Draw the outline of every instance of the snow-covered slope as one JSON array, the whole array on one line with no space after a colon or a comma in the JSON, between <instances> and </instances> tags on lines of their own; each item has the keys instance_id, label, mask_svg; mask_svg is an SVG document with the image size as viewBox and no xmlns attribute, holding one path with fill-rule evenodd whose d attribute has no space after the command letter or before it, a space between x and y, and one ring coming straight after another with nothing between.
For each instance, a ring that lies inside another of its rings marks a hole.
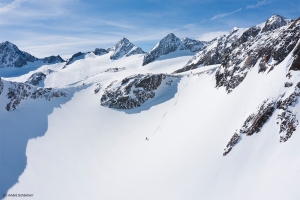
<instances>
[{"instance_id":1,"label":"snow-covered slope","mask_svg":"<svg viewBox=\"0 0 300 200\"><path fill-rule=\"evenodd\" d=\"M300 118L300 44L299 35L300 19L262 33L263 27L271 21L246 29L234 28L229 34L203 44L189 39L178 40L174 37L166 43L158 43L153 55L160 55L144 66L145 58L143 54L134 54L127 56L135 47L125 53L128 46L106 50L99 50L99 56L94 52L88 53L64 67L65 63L58 63L51 65L44 65L20 76L13 76L0 79L0 167L0 194L29 194L31 199L43 200L62 199L179 199L299 199L300 157L296 154L299 150L300 132L299 122ZM159 47L174 47L174 51L166 52ZM196 67L187 67L186 63L192 63ZM199 51L195 57L191 49ZM117 55L116 59L111 59L111 55Z\"/></svg>"}]
</instances>

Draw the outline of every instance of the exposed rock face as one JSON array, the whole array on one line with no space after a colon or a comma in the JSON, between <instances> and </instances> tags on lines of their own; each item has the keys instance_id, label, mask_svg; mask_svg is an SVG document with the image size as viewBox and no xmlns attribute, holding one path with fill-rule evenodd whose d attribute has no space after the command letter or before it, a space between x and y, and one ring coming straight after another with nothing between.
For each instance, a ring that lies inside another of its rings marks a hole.
<instances>
[{"instance_id":1,"label":"exposed rock face","mask_svg":"<svg viewBox=\"0 0 300 200\"><path fill-rule=\"evenodd\" d=\"M123 109L129 109L140 106L144 103L149 99L154 98L156 93L156 90L161 87L168 87L172 85L174 81L180 79L176 76L174 76L163 74L150 74L144 75L141 74L128 77L119 82L113 82L105 89L100 101L102 106L106 106L110 108Z\"/></svg>"},{"instance_id":2,"label":"exposed rock face","mask_svg":"<svg viewBox=\"0 0 300 200\"><path fill-rule=\"evenodd\" d=\"M243 125L238 132L233 135L226 147L223 154L224 156L228 154L237 143L239 139L241 134L245 134L249 136L259 132L264 125L269 119L272 115L275 109L275 104L273 101L269 102L265 101L259 108L257 112L257 113L250 115L246 120Z\"/></svg>"},{"instance_id":3,"label":"exposed rock face","mask_svg":"<svg viewBox=\"0 0 300 200\"><path fill-rule=\"evenodd\" d=\"M264 125L273 114L276 110L278 112L277 117L277 124L279 124L279 131L280 137L279 141L284 142L288 141L299 124L296 113L292 109L299 100L300 98L300 82L298 82L295 87L293 92L289 96L284 99L285 94L279 96L277 102L271 101L265 101L260 107L256 113L249 116L245 121L243 125L238 132L234 134L228 143L224 151L223 156L227 155L237 143L239 139L242 135L240 134L245 134L250 137L254 133L258 133Z\"/></svg>"},{"instance_id":4,"label":"exposed rock face","mask_svg":"<svg viewBox=\"0 0 300 200\"><path fill-rule=\"evenodd\" d=\"M264 26L258 25L251 28L245 31L240 31L236 28L231 31L229 35L219 37L206 44L200 52L181 69L175 71L174 73L179 73L207 65L218 64L222 65L216 73L216 87L225 87L228 93L230 92L242 82L246 76L249 69L253 67L260 58L259 68L259 72L271 71L275 66L282 62L285 58L295 47L300 37L300 23L298 19L293 22L280 16L276 15L267 20ZM291 70L297 70L300 66L299 50L294 52L294 64L291 65Z\"/></svg>"},{"instance_id":5,"label":"exposed rock face","mask_svg":"<svg viewBox=\"0 0 300 200\"><path fill-rule=\"evenodd\" d=\"M182 50L186 49L185 46L182 41L178 38L172 33L170 33L165 37L158 43L156 45L149 53L147 53L144 55L143 66L155 60L161 56L164 55L168 54L177 50Z\"/></svg>"},{"instance_id":6,"label":"exposed rock face","mask_svg":"<svg viewBox=\"0 0 300 200\"><path fill-rule=\"evenodd\" d=\"M104 72L117 72L122 71L127 69L124 67L121 68L110 68L105 70Z\"/></svg>"},{"instance_id":7,"label":"exposed rock face","mask_svg":"<svg viewBox=\"0 0 300 200\"><path fill-rule=\"evenodd\" d=\"M207 42L201 41L196 40L185 37L185 38L182 39L183 44L185 45L186 49L188 49L193 52L197 52L201 50Z\"/></svg>"},{"instance_id":8,"label":"exposed rock face","mask_svg":"<svg viewBox=\"0 0 300 200\"><path fill-rule=\"evenodd\" d=\"M277 106L276 104L277 109L281 109L277 117L277 124L280 124L280 133L279 131L280 137L280 142L286 142L292 135L295 130L296 132L296 128L299 124L299 122L296 117L296 113L293 112L291 108L299 101L300 97L300 83L299 81L296 85L294 90L286 99L282 100L282 96L277 102Z\"/></svg>"},{"instance_id":9,"label":"exposed rock face","mask_svg":"<svg viewBox=\"0 0 300 200\"><path fill-rule=\"evenodd\" d=\"M56 63L65 62L64 58L63 60L58 54L58 56L54 56L46 57L42 59L44 63L55 64Z\"/></svg>"},{"instance_id":10,"label":"exposed rock face","mask_svg":"<svg viewBox=\"0 0 300 200\"><path fill-rule=\"evenodd\" d=\"M141 54L145 53L141 48L137 47L128 40L129 39L124 38L120 40L114 47L110 48L110 51L112 51L112 53L110 57L111 60L116 60L124 56L129 56L137 54Z\"/></svg>"},{"instance_id":11,"label":"exposed rock face","mask_svg":"<svg viewBox=\"0 0 300 200\"><path fill-rule=\"evenodd\" d=\"M259 68L259 72L271 71L274 67L283 61L286 57L294 48L298 41L300 37L300 24L299 20L289 25L284 27L263 33L261 33L254 37L248 37L248 41L245 42L235 48L228 49L227 53L223 54L223 58L221 62L221 67L216 73L216 87L226 87L227 92L229 93L243 81L247 74L248 70L254 66L260 58Z\"/></svg>"},{"instance_id":12,"label":"exposed rock face","mask_svg":"<svg viewBox=\"0 0 300 200\"><path fill-rule=\"evenodd\" d=\"M52 64L60 62L64 62L64 60L59 56L54 56L46 57L42 59L37 58L26 52L22 51L19 50L17 46L7 41L5 42L0 43L0 68L9 67L15 67L20 68L28 64L28 63L32 63L36 61L40 61L43 63Z\"/></svg>"},{"instance_id":13,"label":"exposed rock face","mask_svg":"<svg viewBox=\"0 0 300 200\"><path fill-rule=\"evenodd\" d=\"M296 46L294 53L293 51L293 55L294 59L289 70L298 71L300 71L300 42L298 42L297 48Z\"/></svg>"},{"instance_id":14,"label":"exposed rock face","mask_svg":"<svg viewBox=\"0 0 300 200\"><path fill-rule=\"evenodd\" d=\"M66 93L59 90L55 90L51 88L44 88L36 87L32 85L24 83L8 82L6 82L8 88L8 92L5 96L9 99L9 103L5 107L7 111L15 110L20 104L23 101L29 98L33 99L42 98L43 98L48 101L52 100L54 98L62 97L66 97Z\"/></svg>"},{"instance_id":15,"label":"exposed rock face","mask_svg":"<svg viewBox=\"0 0 300 200\"><path fill-rule=\"evenodd\" d=\"M108 53L109 51L105 49L100 48L96 48L93 52L94 54L100 56Z\"/></svg>"},{"instance_id":16,"label":"exposed rock face","mask_svg":"<svg viewBox=\"0 0 300 200\"><path fill-rule=\"evenodd\" d=\"M26 83L36 86L40 84L46 77L46 75L45 74L41 72L37 72L37 73L32 74L28 80L27 79Z\"/></svg>"},{"instance_id":17,"label":"exposed rock face","mask_svg":"<svg viewBox=\"0 0 300 200\"><path fill-rule=\"evenodd\" d=\"M38 60L37 58L31 55L30 54L19 50L17 46L7 41L6 42L2 42L0 45L0 68L9 67L15 67L19 68L25 65L29 62L33 62Z\"/></svg>"},{"instance_id":18,"label":"exposed rock face","mask_svg":"<svg viewBox=\"0 0 300 200\"><path fill-rule=\"evenodd\" d=\"M67 60L67 62L65 66L68 65L69 65L73 63L78 60L83 59L84 59L84 58L87 53L77 52L79 53L74 54L71 58Z\"/></svg>"},{"instance_id":19,"label":"exposed rock face","mask_svg":"<svg viewBox=\"0 0 300 200\"><path fill-rule=\"evenodd\" d=\"M280 137L280 142L286 142L292 135L295 130L296 132L296 128L299 124L299 122L296 117L296 114L289 110L282 110L280 114L278 114L277 121L277 123L280 123L280 133L279 131Z\"/></svg>"},{"instance_id":20,"label":"exposed rock face","mask_svg":"<svg viewBox=\"0 0 300 200\"><path fill-rule=\"evenodd\" d=\"M232 150L233 146L235 146L238 142L240 138L240 135L236 133L234 133L234 134L226 146L226 148L224 150L223 156L225 156Z\"/></svg>"},{"instance_id":21,"label":"exposed rock face","mask_svg":"<svg viewBox=\"0 0 300 200\"><path fill-rule=\"evenodd\" d=\"M94 94L98 94L100 91L102 87L102 84L101 83L97 83L96 86L96 88L94 90Z\"/></svg>"},{"instance_id":22,"label":"exposed rock face","mask_svg":"<svg viewBox=\"0 0 300 200\"><path fill-rule=\"evenodd\" d=\"M132 55L140 54L144 54L145 52L139 47L133 47L126 55L126 57L128 57Z\"/></svg>"},{"instance_id":23,"label":"exposed rock face","mask_svg":"<svg viewBox=\"0 0 300 200\"><path fill-rule=\"evenodd\" d=\"M265 24L264 27L263 27L261 32L263 33L269 31L271 31L286 25L292 21L291 19L287 19L279 15L274 15L268 19Z\"/></svg>"},{"instance_id":24,"label":"exposed rock face","mask_svg":"<svg viewBox=\"0 0 300 200\"><path fill-rule=\"evenodd\" d=\"M214 39L210 42L206 42L201 51L194 56L184 67L180 69L175 71L174 73L178 73L188 71L203 66L216 64L220 64L221 62L225 57L224 55L228 53L232 45L233 46L237 46L237 41L243 32L244 29L240 29L236 27L232 29L228 35L223 35Z\"/></svg>"},{"instance_id":25,"label":"exposed rock face","mask_svg":"<svg viewBox=\"0 0 300 200\"><path fill-rule=\"evenodd\" d=\"M0 79L0 96L2 94L4 86L4 84L1 79L1 76Z\"/></svg>"}]
</instances>

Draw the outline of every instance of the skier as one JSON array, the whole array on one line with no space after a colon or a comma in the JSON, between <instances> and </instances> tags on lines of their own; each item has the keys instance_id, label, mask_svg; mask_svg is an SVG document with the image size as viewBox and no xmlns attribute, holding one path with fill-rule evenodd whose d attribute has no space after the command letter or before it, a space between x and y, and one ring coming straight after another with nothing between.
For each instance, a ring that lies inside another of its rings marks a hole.
<instances>
[{"instance_id":1,"label":"skier","mask_svg":"<svg viewBox=\"0 0 300 200\"><path fill-rule=\"evenodd\" d=\"M146 140L149 141L149 140L146 136Z\"/></svg>"}]
</instances>

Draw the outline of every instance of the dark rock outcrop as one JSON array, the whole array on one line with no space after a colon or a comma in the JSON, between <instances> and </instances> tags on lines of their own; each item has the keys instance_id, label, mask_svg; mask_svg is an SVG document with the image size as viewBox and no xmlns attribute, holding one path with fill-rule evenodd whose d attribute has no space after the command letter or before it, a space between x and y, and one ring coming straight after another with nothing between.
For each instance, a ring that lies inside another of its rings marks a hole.
<instances>
[{"instance_id":1,"label":"dark rock outcrop","mask_svg":"<svg viewBox=\"0 0 300 200\"><path fill-rule=\"evenodd\" d=\"M37 73L32 74L28 80L27 79L26 83L36 86L40 84L46 77L46 75L45 74L41 72L37 72Z\"/></svg>"},{"instance_id":2,"label":"dark rock outcrop","mask_svg":"<svg viewBox=\"0 0 300 200\"><path fill-rule=\"evenodd\" d=\"M8 111L14 110L19 106L21 102L29 98L33 99L42 98L48 101L52 100L54 98L62 97L66 97L67 95L68 94L62 91L50 88L46 88L36 87L32 85L24 83L10 82L5 82L6 85L7 83L8 90L8 94L7 92L6 96L9 101L5 108ZM5 94L0 94L3 95Z\"/></svg>"},{"instance_id":3,"label":"dark rock outcrop","mask_svg":"<svg viewBox=\"0 0 300 200\"><path fill-rule=\"evenodd\" d=\"M109 51L105 49L100 48L96 48L93 52L94 54L100 56L108 53Z\"/></svg>"},{"instance_id":4,"label":"dark rock outcrop","mask_svg":"<svg viewBox=\"0 0 300 200\"><path fill-rule=\"evenodd\" d=\"M46 57L42 59L44 63L53 64L63 62L65 62L64 58L63 60L59 55L57 56L52 56Z\"/></svg>"},{"instance_id":5,"label":"dark rock outcrop","mask_svg":"<svg viewBox=\"0 0 300 200\"><path fill-rule=\"evenodd\" d=\"M253 135L254 133L258 133L264 125L269 119L273 114L275 109L275 104L273 101L269 102L265 101L259 108L257 112L248 116L243 125L238 132L233 135L226 147L223 154L224 156L228 154L237 143L239 138L241 134L245 134L249 136Z\"/></svg>"},{"instance_id":6,"label":"dark rock outcrop","mask_svg":"<svg viewBox=\"0 0 300 200\"><path fill-rule=\"evenodd\" d=\"M121 109L129 109L140 106L148 100L155 97L156 91L159 87L167 87L171 86L174 82L174 80L178 80L178 77L164 74L150 74L144 75L140 74L138 75L134 75L126 78L119 82L113 82L105 89L100 101L102 106L106 106L110 108ZM165 82L165 84L161 83Z\"/></svg>"}]
</instances>

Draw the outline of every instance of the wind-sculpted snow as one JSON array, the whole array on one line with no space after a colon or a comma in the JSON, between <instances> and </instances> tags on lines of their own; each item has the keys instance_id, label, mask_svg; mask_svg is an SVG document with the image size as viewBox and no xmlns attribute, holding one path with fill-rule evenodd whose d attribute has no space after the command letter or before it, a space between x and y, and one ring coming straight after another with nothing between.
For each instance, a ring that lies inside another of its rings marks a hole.
<instances>
[{"instance_id":1,"label":"wind-sculpted snow","mask_svg":"<svg viewBox=\"0 0 300 200\"><path fill-rule=\"evenodd\" d=\"M141 48L137 47L128 40L129 39L124 38L120 40L114 47L110 48L110 51L112 51L112 55L110 57L111 60L116 60L126 55L127 57L132 55L139 54L143 54L144 52Z\"/></svg>"},{"instance_id":2,"label":"wind-sculpted snow","mask_svg":"<svg viewBox=\"0 0 300 200\"><path fill-rule=\"evenodd\" d=\"M179 80L179 76L174 76L163 74L149 74L145 75L139 74L138 75L134 75L126 78L121 81L113 82L105 89L100 101L102 106L106 106L110 108L123 109L129 109L140 106L148 100L154 98L157 92L171 86Z\"/></svg>"},{"instance_id":3,"label":"wind-sculpted snow","mask_svg":"<svg viewBox=\"0 0 300 200\"><path fill-rule=\"evenodd\" d=\"M7 41L5 42L0 43L0 68L11 67L15 67L20 68L30 63L36 62L37 61L41 61L41 63L53 64L61 62L65 62L64 61L60 56L54 56L46 57L42 59L37 58L26 52L22 51L20 51L18 47L10 42Z\"/></svg>"},{"instance_id":4,"label":"wind-sculpted snow","mask_svg":"<svg viewBox=\"0 0 300 200\"><path fill-rule=\"evenodd\" d=\"M15 110L21 103L23 101L27 99L33 99L42 98L48 101L50 101L54 98L62 97L66 97L67 95L68 94L62 91L50 88L46 88L36 87L32 85L24 83L10 82L5 82L6 87L8 88L7 90L7 94L2 93L1 95L5 95L9 101L5 108L8 111ZM0 87L2 83L2 87L3 86L3 82L1 82Z\"/></svg>"}]
</instances>

